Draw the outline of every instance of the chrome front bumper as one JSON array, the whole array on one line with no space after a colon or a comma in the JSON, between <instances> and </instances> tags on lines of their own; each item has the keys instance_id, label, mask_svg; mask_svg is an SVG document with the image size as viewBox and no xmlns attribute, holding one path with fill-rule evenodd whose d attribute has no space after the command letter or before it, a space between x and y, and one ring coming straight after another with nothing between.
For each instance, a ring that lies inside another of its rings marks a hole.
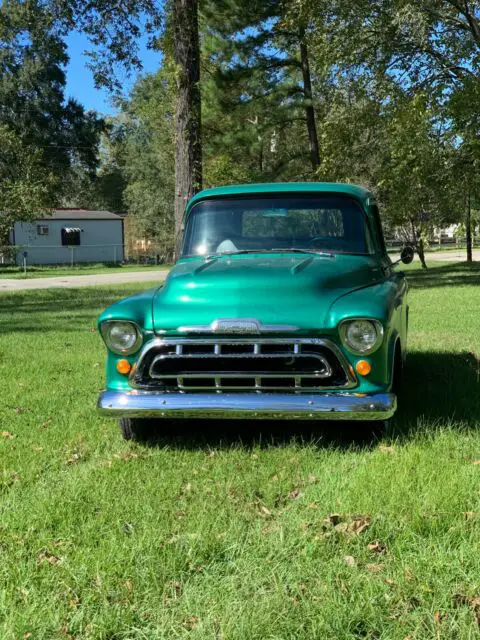
<instances>
[{"instance_id":1,"label":"chrome front bumper","mask_svg":"<svg viewBox=\"0 0 480 640\"><path fill-rule=\"evenodd\" d=\"M365 395L361 396L352 393L298 394L211 393L167 393L133 390L128 392L114 391L105 391L101 393L97 405L101 414L112 417L175 418L193 418L282 419L351 420L384 420L390 418L396 410L396 396L390 393Z\"/></svg>"}]
</instances>

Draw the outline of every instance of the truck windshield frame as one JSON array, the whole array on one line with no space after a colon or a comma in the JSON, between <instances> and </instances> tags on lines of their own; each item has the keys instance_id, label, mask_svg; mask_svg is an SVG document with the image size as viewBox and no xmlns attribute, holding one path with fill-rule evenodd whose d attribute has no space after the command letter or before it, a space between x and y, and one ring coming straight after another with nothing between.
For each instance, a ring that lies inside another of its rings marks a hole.
<instances>
[{"instance_id":1,"label":"truck windshield frame","mask_svg":"<svg viewBox=\"0 0 480 640\"><path fill-rule=\"evenodd\" d=\"M304 194L239 196L207 199L197 202L190 211L186 221L182 257L201 257L239 253L287 252L291 250L303 250L311 252L370 256L375 252L366 214L359 201L347 195L334 193L316 194Z\"/></svg>"}]
</instances>

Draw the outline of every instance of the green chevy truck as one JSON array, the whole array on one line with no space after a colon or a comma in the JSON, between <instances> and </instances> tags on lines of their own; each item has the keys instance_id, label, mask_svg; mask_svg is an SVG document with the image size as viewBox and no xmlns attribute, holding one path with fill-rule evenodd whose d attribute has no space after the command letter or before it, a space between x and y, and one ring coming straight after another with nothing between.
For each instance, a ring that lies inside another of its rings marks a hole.
<instances>
[{"instance_id":1,"label":"green chevy truck","mask_svg":"<svg viewBox=\"0 0 480 640\"><path fill-rule=\"evenodd\" d=\"M386 420L393 415L407 347L408 309L405 275L396 271L385 247L377 205L372 193L357 185L326 183L244 184L204 190L193 197L186 208L182 254L163 285L122 300L106 309L97 322L107 348L106 388L99 397L98 408L105 415L118 418L125 439L151 434L158 419L215 417L335 420ZM408 263L414 258L410 247L403 249L401 261Z\"/></svg>"}]
</instances>

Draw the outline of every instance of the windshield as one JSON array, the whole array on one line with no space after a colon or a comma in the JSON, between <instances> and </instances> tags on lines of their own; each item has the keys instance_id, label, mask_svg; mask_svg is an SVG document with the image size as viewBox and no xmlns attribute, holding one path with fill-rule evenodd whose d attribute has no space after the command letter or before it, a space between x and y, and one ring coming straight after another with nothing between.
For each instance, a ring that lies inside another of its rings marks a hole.
<instances>
[{"instance_id":1,"label":"windshield","mask_svg":"<svg viewBox=\"0 0 480 640\"><path fill-rule=\"evenodd\" d=\"M371 252L365 216L358 202L348 196L315 194L306 196L280 196L253 198L212 199L201 201L194 206L188 217L185 234L183 256L202 256L243 252L299 250L317 252L367 254Z\"/></svg>"}]
</instances>

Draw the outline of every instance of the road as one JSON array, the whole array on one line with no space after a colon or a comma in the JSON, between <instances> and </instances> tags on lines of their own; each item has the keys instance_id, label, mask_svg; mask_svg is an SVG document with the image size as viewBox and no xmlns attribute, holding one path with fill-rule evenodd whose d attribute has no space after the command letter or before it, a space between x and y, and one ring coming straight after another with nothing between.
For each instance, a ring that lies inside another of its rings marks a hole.
<instances>
[{"instance_id":1,"label":"road","mask_svg":"<svg viewBox=\"0 0 480 640\"><path fill-rule=\"evenodd\" d=\"M0 279L0 292L53 288L69 288L143 282L162 282L168 273L168 269L153 271L131 271L123 273L58 276L33 279ZM436 261L459 262L466 260L465 250L458 250L430 252L426 254L427 263ZM480 249L474 249L473 260L480 260ZM399 257L395 254L390 254L391 259L395 260Z\"/></svg>"},{"instance_id":2,"label":"road","mask_svg":"<svg viewBox=\"0 0 480 640\"><path fill-rule=\"evenodd\" d=\"M81 287L144 282L152 281L154 283L163 281L168 273L169 269L163 269L154 271L131 271L123 273L114 273L65 276L58 276L41 278L23 279L0 279L0 292L53 288L72 288Z\"/></svg>"},{"instance_id":3,"label":"road","mask_svg":"<svg viewBox=\"0 0 480 640\"><path fill-rule=\"evenodd\" d=\"M459 262L466 262L466 249L455 250L444 251L440 250L425 253L427 263L434 261ZM480 249L475 249L473 252L473 260L475 261L480 260ZM394 254L390 254L391 260L396 260L400 255ZM414 259L418 260L417 255Z\"/></svg>"}]
</instances>

